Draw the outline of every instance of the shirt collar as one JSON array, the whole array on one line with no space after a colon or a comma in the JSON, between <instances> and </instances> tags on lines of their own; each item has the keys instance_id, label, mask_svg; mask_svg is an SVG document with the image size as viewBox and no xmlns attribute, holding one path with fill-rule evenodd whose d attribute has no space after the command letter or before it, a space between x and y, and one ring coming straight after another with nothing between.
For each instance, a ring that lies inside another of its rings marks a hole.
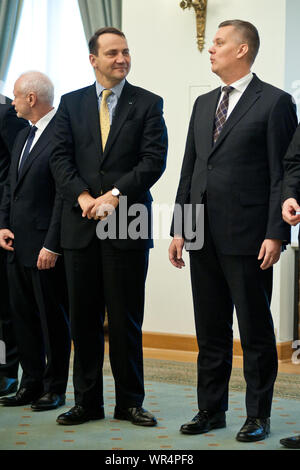
<instances>
[{"instance_id":1,"label":"shirt collar","mask_svg":"<svg viewBox=\"0 0 300 470\"><path fill-rule=\"evenodd\" d=\"M37 126L37 129L43 131L47 126L52 119L56 113L56 109L54 107L53 109L40 119L35 125L36 128Z\"/></svg>"},{"instance_id":2,"label":"shirt collar","mask_svg":"<svg viewBox=\"0 0 300 470\"><path fill-rule=\"evenodd\" d=\"M114 87L110 88L110 89L117 97L119 99L121 95L123 88L125 84L125 80L124 78L121 82ZM100 83L96 81L96 87L97 95L99 98L102 92L105 88Z\"/></svg>"},{"instance_id":3,"label":"shirt collar","mask_svg":"<svg viewBox=\"0 0 300 470\"><path fill-rule=\"evenodd\" d=\"M230 84L234 89L242 93L247 87L251 81L253 77L253 73L251 71L250 73L235 82ZM223 87L226 84L222 84L222 89Z\"/></svg>"}]
</instances>

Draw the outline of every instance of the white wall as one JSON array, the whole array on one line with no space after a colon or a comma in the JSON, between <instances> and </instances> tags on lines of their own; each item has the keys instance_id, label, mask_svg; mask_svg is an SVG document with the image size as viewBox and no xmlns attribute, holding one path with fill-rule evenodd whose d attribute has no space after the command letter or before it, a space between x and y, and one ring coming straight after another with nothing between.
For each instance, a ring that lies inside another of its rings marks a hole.
<instances>
[{"instance_id":1,"label":"white wall","mask_svg":"<svg viewBox=\"0 0 300 470\"><path fill-rule=\"evenodd\" d=\"M208 0L206 45L202 54L198 51L196 41L196 24L194 10L182 10L179 6L179 0L123 0L123 29L127 36L132 55L132 70L129 77L130 82L148 89L164 97L165 103L165 117L169 134L169 145L168 164L166 172L153 189L155 202L173 204L176 192L184 149L189 119L195 98L200 94L219 86L219 79L210 72L208 48L220 22L227 19L243 19L254 23L260 32L261 40L261 50L253 69L263 80L283 89L285 77L285 34L286 0L252 0L248 2L244 0ZM185 252L186 269L181 271L172 267L168 260L168 248L170 240L156 240L156 248L152 250L147 285L144 331L165 332L183 334L195 334L189 274L188 256ZM273 312L278 339L280 339L280 313L282 306L290 308L290 304L285 302L280 291L280 284L283 275L281 267L277 266L275 270ZM284 340L290 333L290 322L285 328ZM235 323L235 337L239 337Z\"/></svg>"}]
</instances>

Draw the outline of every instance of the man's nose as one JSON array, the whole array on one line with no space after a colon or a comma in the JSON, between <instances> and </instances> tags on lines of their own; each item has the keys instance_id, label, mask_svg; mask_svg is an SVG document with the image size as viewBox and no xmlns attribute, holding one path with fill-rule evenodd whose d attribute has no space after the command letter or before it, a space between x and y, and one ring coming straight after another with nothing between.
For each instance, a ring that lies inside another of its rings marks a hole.
<instances>
[{"instance_id":1,"label":"man's nose","mask_svg":"<svg viewBox=\"0 0 300 470\"><path fill-rule=\"evenodd\" d=\"M120 52L117 56L116 60L120 63L120 62L123 63L125 62L125 58L123 54L121 53Z\"/></svg>"}]
</instances>

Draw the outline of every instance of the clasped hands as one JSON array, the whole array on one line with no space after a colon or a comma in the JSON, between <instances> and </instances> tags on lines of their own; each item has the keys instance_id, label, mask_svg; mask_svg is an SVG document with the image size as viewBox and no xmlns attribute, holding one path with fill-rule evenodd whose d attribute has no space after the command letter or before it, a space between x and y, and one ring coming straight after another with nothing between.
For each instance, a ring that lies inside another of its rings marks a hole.
<instances>
[{"instance_id":1,"label":"clasped hands","mask_svg":"<svg viewBox=\"0 0 300 470\"><path fill-rule=\"evenodd\" d=\"M78 202L82 210L82 217L87 217L88 219L101 220L105 219L114 212L119 203L119 198L112 195L112 191L108 191L108 192L102 195L97 198L93 198L88 191L84 191L78 198Z\"/></svg>"}]
</instances>

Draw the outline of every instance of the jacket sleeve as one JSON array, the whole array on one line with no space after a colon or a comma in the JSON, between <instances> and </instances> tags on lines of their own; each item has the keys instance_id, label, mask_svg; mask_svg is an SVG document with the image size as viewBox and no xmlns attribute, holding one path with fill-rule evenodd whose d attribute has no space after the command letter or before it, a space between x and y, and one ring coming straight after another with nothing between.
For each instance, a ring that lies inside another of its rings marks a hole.
<instances>
[{"instance_id":1,"label":"jacket sleeve","mask_svg":"<svg viewBox=\"0 0 300 470\"><path fill-rule=\"evenodd\" d=\"M53 175L56 182L58 191L61 193L62 197L68 201L73 205L76 205L78 197L82 192L89 189L87 183L80 177L75 164L74 153L74 145L69 113L64 97L62 97L56 116L55 126L54 147L53 153L50 159L50 164Z\"/></svg>"},{"instance_id":2,"label":"jacket sleeve","mask_svg":"<svg viewBox=\"0 0 300 470\"><path fill-rule=\"evenodd\" d=\"M190 196L191 184L194 168L196 157L195 143L194 134L194 128L195 114L198 100L196 100L191 117L189 127L183 161L181 171L179 184L175 201L175 206L170 233L171 236L178 235L184 237L183 221L184 205L188 203ZM175 215L182 219L182 224L179 223L178 218L176 224L176 230L175 227Z\"/></svg>"},{"instance_id":3,"label":"jacket sleeve","mask_svg":"<svg viewBox=\"0 0 300 470\"><path fill-rule=\"evenodd\" d=\"M269 211L267 228L265 238L270 239L279 239L285 241L290 241L290 227L282 220L281 209L281 193L283 174L283 159L295 131L297 124L297 117L295 107L292 101L292 97L286 93L282 94L274 105L270 113L267 132L268 134L267 140L268 146L268 157L270 177L270 186Z\"/></svg>"},{"instance_id":4,"label":"jacket sleeve","mask_svg":"<svg viewBox=\"0 0 300 470\"><path fill-rule=\"evenodd\" d=\"M61 253L60 236L61 228L61 224L62 210L63 200L61 196L57 190L56 193L51 219L47 234L44 243L44 247L49 250L56 253Z\"/></svg>"},{"instance_id":5,"label":"jacket sleeve","mask_svg":"<svg viewBox=\"0 0 300 470\"><path fill-rule=\"evenodd\" d=\"M10 172L7 177L4 186L2 198L0 204L0 229L8 228L9 230L10 226L10 216L11 198L10 177Z\"/></svg>"},{"instance_id":6,"label":"jacket sleeve","mask_svg":"<svg viewBox=\"0 0 300 470\"><path fill-rule=\"evenodd\" d=\"M167 131L163 115L163 102L162 98L158 98L149 108L145 119L139 152L138 164L130 171L122 176L115 182L115 186L119 189L121 193L131 199L138 199L141 193L147 191L160 178L166 167L166 162L168 143Z\"/></svg>"},{"instance_id":7,"label":"jacket sleeve","mask_svg":"<svg viewBox=\"0 0 300 470\"><path fill-rule=\"evenodd\" d=\"M297 128L283 161L284 167L284 176L282 186L282 203L289 198L293 198L300 202L300 137L300 124Z\"/></svg>"}]
</instances>

